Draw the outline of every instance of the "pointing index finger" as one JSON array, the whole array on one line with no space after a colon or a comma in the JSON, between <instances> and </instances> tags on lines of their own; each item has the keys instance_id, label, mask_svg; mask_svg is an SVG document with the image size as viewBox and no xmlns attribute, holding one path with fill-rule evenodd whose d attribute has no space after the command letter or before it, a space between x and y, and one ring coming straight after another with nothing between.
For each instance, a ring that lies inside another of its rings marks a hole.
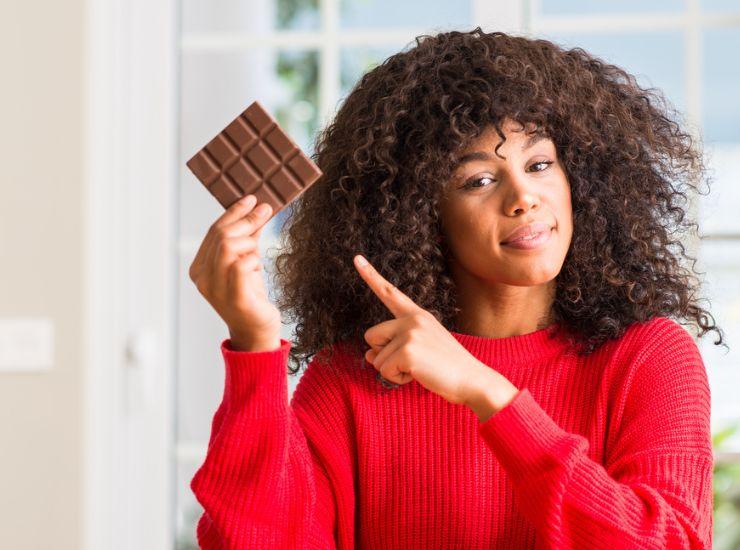
<instances>
[{"instance_id":1,"label":"pointing index finger","mask_svg":"<svg viewBox=\"0 0 740 550\"><path fill-rule=\"evenodd\" d=\"M414 301L389 282L361 255L356 255L354 258L355 264L361 276L372 290L396 318L416 312L419 308Z\"/></svg>"}]
</instances>

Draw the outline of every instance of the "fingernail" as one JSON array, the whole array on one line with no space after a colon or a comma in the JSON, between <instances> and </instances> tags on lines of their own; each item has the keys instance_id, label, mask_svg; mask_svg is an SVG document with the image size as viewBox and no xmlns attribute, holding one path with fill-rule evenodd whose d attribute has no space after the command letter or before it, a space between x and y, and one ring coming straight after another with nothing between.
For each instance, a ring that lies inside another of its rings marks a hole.
<instances>
[{"instance_id":1,"label":"fingernail","mask_svg":"<svg viewBox=\"0 0 740 550\"><path fill-rule=\"evenodd\" d=\"M362 266L366 266L368 263L366 259L361 255L358 255L357 257L357 261L358 265Z\"/></svg>"}]
</instances>

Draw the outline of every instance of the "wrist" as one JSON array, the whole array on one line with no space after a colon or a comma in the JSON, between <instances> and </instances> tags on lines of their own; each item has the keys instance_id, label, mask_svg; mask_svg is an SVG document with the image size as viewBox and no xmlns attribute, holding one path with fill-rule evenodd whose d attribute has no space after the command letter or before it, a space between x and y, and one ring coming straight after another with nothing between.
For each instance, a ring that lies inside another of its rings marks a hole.
<instances>
[{"instance_id":1,"label":"wrist","mask_svg":"<svg viewBox=\"0 0 740 550\"><path fill-rule=\"evenodd\" d=\"M268 351L274 351L280 348L281 344L281 340L279 335L266 336L242 335L230 331L230 345L233 351L239 351L255 352Z\"/></svg>"},{"instance_id":2,"label":"wrist","mask_svg":"<svg viewBox=\"0 0 740 550\"><path fill-rule=\"evenodd\" d=\"M476 415L481 423L486 421L510 403L520 390L501 374L487 366L485 368L477 378L466 404Z\"/></svg>"}]
</instances>

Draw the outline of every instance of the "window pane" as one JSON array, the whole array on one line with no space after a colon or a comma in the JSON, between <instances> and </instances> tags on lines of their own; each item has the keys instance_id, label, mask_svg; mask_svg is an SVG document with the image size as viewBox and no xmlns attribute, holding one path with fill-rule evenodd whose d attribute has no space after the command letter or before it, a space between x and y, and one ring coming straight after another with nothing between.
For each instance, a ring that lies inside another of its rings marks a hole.
<instances>
[{"instance_id":1,"label":"window pane","mask_svg":"<svg viewBox=\"0 0 740 550\"><path fill-rule=\"evenodd\" d=\"M316 30L320 28L320 13L318 0L277 0L276 17L275 21L277 29L310 30Z\"/></svg>"},{"instance_id":2,"label":"window pane","mask_svg":"<svg viewBox=\"0 0 740 550\"><path fill-rule=\"evenodd\" d=\"M666 99L682 112L686 111L684 52L685 45L683 33L676 31L643 31L606 34L550 32L543 28L542 36L568 48L580 47L610 63L615 64L635 75L641 87L658 87L665 93Z\"/></svg>"},{"instance_id":3,"label":"window pane","mask_svg":"<svg viewBox=\"0 0 740 550\"><path fill-rule=\"evenodd\" d=\"M701 5L703 11L713 13L723 12L730 13L740 13L740 2L737 0L702 0Z\"/></svg>"},{"instance_id":4,"label":"window pane","mask_svg":"<svg viewBox=\"0 0 740 550\"><path fill-rule=\"evenodd\" d=\"M340 25L344 28L395 28L404 27L446 30L455 27L467 27L472 24L471 5L471 0L464 0L457 2L451 2L447 0L409 0L401 2L394 0L340 0Z\"/></svg>"},{"instance_id":5,"label":"window pane","mask_svg":"<svg viewBox=\"0 0 740 550\"><path fill-rule=\"evenodd\" d=\"M655 12L674 13L683 11L686 3L682 0L607 0L603 1L583 0L541 0L541 15L589 15L619 13L648 13Z\"/></svg>"},{"instance_id":6,"label":"window pane","mask_svg":"<svg viewBox=\"0 0 740 550\"><path fill-rule=\"evenodd\" d=\"M703 32L703 48L702 103L704 134L706 140L714 142L740 143L740 66L737 61L737 52L740 52L740 28L710 29Z\"/></svg>"},{"instance_id":7,"label":"window pane","mask_svg":"<svg viewBox=\"0 0 740 550\"><path fill-rule=\"evenodd\" d=\"M714 345L717 335L712 331L699 340L699 345L708 372L712 401L712 428L714 432L729 422L738 420L740 417L737 405L737 390L740 386L740 350L738 346L740 338L740 262L740 241L703 241L698 255L697 272L705 272L706 285L703 294L709 301L701 304L714 315L716 324L724 331L729 352L723 347ZM727 450L740 451L740 434L736 434L728 443Z\"/></svg>"},{"instance_id":8,"label":"window pane","mask_svg":"<svg viewBox=\"0 0 740 550\"><path fill-rule=\"evenodd\" d=\"M315 30L320 27L318 0L216 0L209 2L201 0L182 0L182 30L185 34L189 32L240 31L266 31L272 29Z\"/></svg>"},{"instance_id":9,"label":"window pane","mask_svg":"<svg viewBox=\"0 0 740 550\"><path fill-rule=\"evenodd\" d=\"M313 154L313 140L318 124L318 54L314 51L278 51L267 47L238 53L190 52L182 54L180 133L180 236L186 239L201 239L209 227L224 210L186 167L185 162L241 112L254 100L259 100L309 157ZM274 224L276 232L286 218L286 211L282 211L269 222L266 231Z\"/></svg>"},{"instance_id":10,"label":"window pane","mask_svg":"<svg viewBox=\"0 0 740 550\"><path fill-rule=\"evenodd\" d=\"M700 197L700 221L704 234L740 234L740 218L735 211L740 201L740 187L737 174L740 161L740 69L735 59L735 52L740 50L740 29L708 29L703 33L702 116L704 138L711 181L711 192Z\"/></svg>"},{"instance_id":11,"label":"window pane","mask_svg":"<svg viewBox=\"0 0 740 550\"><path fill-rule=\"evenodd\" d=\"M709 169L710 187L710 194L707 193L706 185L702 185L702 193L699 197L699 204L698 221L701 235L740 235L740 218L737 214L737 206L740 202L740 185L738 185L738 166L740 166L740 140L736 143L705 143L705 161Z\"/></svg>"},{"instance_id":12,"label":"window pane","mask_svg":"<svg viewBox=\"0 0 740 550\"><path fill-rule=\"evenodd\" d=\"M394 48L390 46L381 48L363 47L354 47L342 48L340 56L340 64L341 96L344 97L348 94L362 75L381 63L390 56L400 51L404 46L400 44Z\"/></svg>"}]
</instances>

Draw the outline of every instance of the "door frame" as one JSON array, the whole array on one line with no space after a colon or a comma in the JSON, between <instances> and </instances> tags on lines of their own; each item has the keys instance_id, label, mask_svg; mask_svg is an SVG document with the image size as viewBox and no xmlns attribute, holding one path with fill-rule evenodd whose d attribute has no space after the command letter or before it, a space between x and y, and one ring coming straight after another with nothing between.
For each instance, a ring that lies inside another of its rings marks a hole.
<instances>
[{"instance_id":1,"label":"door frame","mask_svg":"<svg viewBox=\"0 0 740 550\"><path fill-rule=\"evenodd\" d=\"M173 466L174 416L174 343L176 261L175 256L177 149L176 145L178 12L176 0L162 0L154 3L141 0L91 0L86 4L85 85L85 268L84 340L85 354L81 531L84 549L171 548L174 541L175 470Z\"/></svg>"}]
</instances>

